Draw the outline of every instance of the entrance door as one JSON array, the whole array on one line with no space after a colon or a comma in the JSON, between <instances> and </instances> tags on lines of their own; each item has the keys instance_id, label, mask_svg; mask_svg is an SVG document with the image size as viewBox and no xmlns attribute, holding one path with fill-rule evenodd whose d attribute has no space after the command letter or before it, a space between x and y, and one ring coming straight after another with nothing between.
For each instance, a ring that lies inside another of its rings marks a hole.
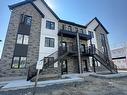
<instances>
[{"instance_id":1,"label":"entrance door","mask_svg":"<svg viewBox=\"0 0 127 95\"><path fill-rule=\"evenodd\" d=\"M84 66L84 71L88 72L89 70L88 69L88 65L87 60L83 60Z\"/></svg>"},{"instance_id":2,"label":"entrance door","mask_svg":"<svg viewBox=\"0 0 127 95\"><path fill-rule=\"evenodd\" d=\"M67 60L64 60L62 63L62 69L61 67L62 72L61 70L62 74L67 74L68 73L67 66Z\"/></svg>"}]
</instances>

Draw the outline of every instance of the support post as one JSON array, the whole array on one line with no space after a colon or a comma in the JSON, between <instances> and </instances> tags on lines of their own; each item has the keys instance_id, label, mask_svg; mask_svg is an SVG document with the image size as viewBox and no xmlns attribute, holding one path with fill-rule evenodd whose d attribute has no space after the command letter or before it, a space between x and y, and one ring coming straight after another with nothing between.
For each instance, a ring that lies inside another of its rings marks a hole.
<instances>
[{"instance_id":1,"label":"support post","mask_svg":"<svg viewBox=\"0 0 127 95\"><path fill-rule=\"evenodd\" d=\"M58 55L58 58L61 54L62 52L63 54L63 43L62 45L63 41L63 34L61 32L60 43L60 50L59 51L60 55ZM59 63L61 70L60 68L61 72L61 76L62 74L62 60L60 59L58 59L58 65Z\"/></svg>"},{"instance_id":2,"label":"support post","mask_svg":"<svg viewBox=\"0 0 127 95\"><path fill-rule=\"evenodd\" d=\"M80 47L79 34L77 31L77 41L78 53L78 59L79 65L80 75L82 73L82 69L81 60Z\"/></svg>"},{"instance_id":3,"label":"support post","mask_svg":"<svg viewBox=\"0 0 127 95\"><path fill-rule=\"evenodd\" d=\"M96 73L95 62L94 58L92 56L92 63L94 72Z\"/></svg>"},{"instance_id":4,"label":"support post","mask_svg":"<svg viewBox=\"0 0 127 95\"><path fill-rule=\"evenodd\" d=\"M39 76L40 69L38 69L37 72L37 74L34 87L33 94L34 95L35 95L37 86L37 84Z\"/></svg>"}]
</instances>

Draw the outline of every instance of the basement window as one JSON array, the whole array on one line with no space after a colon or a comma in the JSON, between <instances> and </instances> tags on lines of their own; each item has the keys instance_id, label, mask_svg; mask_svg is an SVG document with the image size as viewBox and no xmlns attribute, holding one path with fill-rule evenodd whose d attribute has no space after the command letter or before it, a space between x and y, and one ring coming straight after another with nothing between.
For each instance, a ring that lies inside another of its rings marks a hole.
<instances>
[{"instance_id":1,"label":"basement window","mask_svg":"<svg viewBox=\"0 0 127 95\"><path fill-rule=\"evenodd\" d=\"M26 57L13 57L12 62L12 66L10 66L14 69L25 68L26 66Z\"/></svg>"}]
</instances>

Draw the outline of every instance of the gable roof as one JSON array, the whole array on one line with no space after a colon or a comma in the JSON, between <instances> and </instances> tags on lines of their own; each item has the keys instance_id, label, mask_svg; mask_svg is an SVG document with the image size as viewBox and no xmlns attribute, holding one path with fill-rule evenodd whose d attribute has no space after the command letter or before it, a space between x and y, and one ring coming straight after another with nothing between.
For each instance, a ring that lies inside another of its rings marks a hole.
<instances>
[{"instance_id":1,"label":"gable roof","mask_svg":"<svg viewBox=\"0 0 127 95\"><path fill-rule=\"evenodd\" d=\"M106 29L98 19L96 16L95 18L91 20L87 25L86 23L86 27L88 27L89 24L92 23L93 20L96 20L99 24L104 30L108 35L109 33ZM96 29L98 26L95 28Z\"/></svg>"},{"instance_id":2,"label":"gable roof","mask_svg":"<svg viewBox=\"0 0 127 95\"><path fill-rule=\"evenodd\" d=\"M49 10L56 18L56 19L60 20L60 19L56 14L48 5L44 0L41 0L44 4Z\"/></svg>"},{"instance_id":3,"label":"gable roof","mask_svg":"<svg viewBox=\"0 0 127 95\"><path fill-rule=\"evenodd\" d=\"M44 18L44 15L33 2L33 1L37 1L35 0L26 0L12 5L9 5L9 9L13 10L15 8L22 5L29 3L31 3L40 14L43 15ZM47 4L44 0L41 0L43 3L48 9L56 18L57 19L59 20L59 18L54 12Z\"/></svg>"},{"instance_id":4,"label":"gable roof","mask_svg":"<svg viewBox=\"0 0 127 95\"><path fill-rule=\"evenodd\" d=\"M43 18L44 18L44 15L33 2L34 1L36 0L25 0L27 1L23 1L12 5L8 5L9 9L12 10L17 7L20 6L25 5L23 4L28 4L28 3L32 4L34 8L38 11Z\"/></svg>"}]
</instances>

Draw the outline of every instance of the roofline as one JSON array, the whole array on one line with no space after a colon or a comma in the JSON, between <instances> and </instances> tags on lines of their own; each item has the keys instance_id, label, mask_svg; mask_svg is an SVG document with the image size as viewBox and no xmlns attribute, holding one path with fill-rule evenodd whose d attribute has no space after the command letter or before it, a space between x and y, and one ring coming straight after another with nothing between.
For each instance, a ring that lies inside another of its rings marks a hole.
<instances>
[{"instance_id":1,"label":"roofline","mask_svg":"<svg viewBox=\"0 0 127 95\"><path fill-rule=\"evenodd\" d=\"M13 10L14 8L25 4L30 3L35 7L35 10L36 8L39 12L40 13L44 15L36 6L33 2L33 1L37 1L35 0L26 0L12 5L9 5L9 9ZM44 4L49 10L56 18L57 19L59 20L59 18L54 12L47 4L44 0L41 0Z\"/></svg>"},{"instance_id":2,"label":"roofline","mask_svg":"<svg viewBox=\"0 0 127 95\"><path fill-rule=\"evenodd\" d=\"M16 7L29 3L33 2L34 1L36 0L26 0L15 4L9 5L8 6L10 10L12 10Z\"/></svg>"},{"instance_id":3,"label":"roofline","mask_svg":"<svg viewBox=\"0 0 127 95\"><path fill-rule=\"evenodd\" d=\"M22 5L30 3L31 5L32 3L32 5L40 14L44 19L44 16L46 15L43 14L33 2L34 1L36 0L25 0L27 1L23 1L12 5L8 5L9 9L12 10L17 7Z\"/></svg>"},{"instance_id":4,"label":"roofline","mask_svg":"<svg viewBox=\"0 0 127 95\"><path fill-rule=\"evenodd\" d=\"M60 19L59 22L60 22L73 25L76 26L84 28L86 28L86 26L72 22Z\"/></svg>"},{"instance_id":5,"label":"roofline","mask_svg":"<svg viewBox=\"0 0 127 95\"><path fill-rule=\"evenodd\" d=\"M87 24L86 25L87 28L89 24L94 20L96 20L99 24L105 31L108 35L109 33L99 20L96 16L95 18L94 18ZM96 29L98 27L97 25Z\"/></svg>"},{"instance_id":6,"label":"roofline","mask_svg":"<svg viewBox=\"0 0 127 95\"><path fill-rule=\"evenodd\" d=\"M61 20L60 19L56 14L48 5L44 0L41 0L44 4L49 10L56 18L57 20Z\"/></svg>"},{"instance_id":7,"label":"roofline","mask_svg":"<svg viewBox=\"0 0 127 95\"><path fill-rule=\"evenodd\" d=\"M41 0L44 4L49 10L56 18L59 22L61 22L73 25L80 27L85 28L95 19L102 27L106 32L108 35L109 33L102 24L97 18L96 16L94 19L93 19L87 24L85 26L80 24L76 24L76 23L64 20L60 19L55 13L48 5L44 0ZM44 15L33 2L33 1L37 1L35 0L27 0L11 5L8 6L10 10L12 10L16 7L29 3L31 3L34 7L40 14L44 19Z\"/></svg>"}]
</instances>

